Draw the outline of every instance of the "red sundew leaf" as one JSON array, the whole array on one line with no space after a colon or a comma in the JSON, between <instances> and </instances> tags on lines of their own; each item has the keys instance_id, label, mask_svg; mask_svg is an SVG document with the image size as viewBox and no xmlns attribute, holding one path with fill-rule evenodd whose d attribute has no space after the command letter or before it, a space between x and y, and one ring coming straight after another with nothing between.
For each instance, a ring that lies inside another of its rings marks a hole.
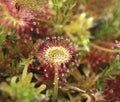
<instances>
[{"instance_id":1,"label":"red sundew leaf","mask_svg":"<svg viewBox=\"0 0 120 102\"><path fill-rule=\"evenodd\" d=\"M117 74L114 80L108 80L106 83L104 93L105 100L107 100L111 102L111 101L118 102L116 101L120 100L120 81L117 80L120 80L119 77L120 79L120 73L118 76Z\"/></svg>"}]
</instances>

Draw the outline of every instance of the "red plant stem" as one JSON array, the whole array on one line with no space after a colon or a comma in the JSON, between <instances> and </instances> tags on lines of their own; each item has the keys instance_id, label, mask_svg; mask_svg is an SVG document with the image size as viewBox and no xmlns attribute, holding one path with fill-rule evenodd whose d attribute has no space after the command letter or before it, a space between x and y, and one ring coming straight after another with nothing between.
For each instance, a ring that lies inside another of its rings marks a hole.
<instances>
[{"instance_id":1,"label":"red plant stem","mask_svg":"<svg viewBox=\"0 0 120 102\"><path fill-rule=\"evenodd\" d=\"M118 46L114 43L101 41L102 42L96 42L96 44L105 45L103 46L110 47L116 47Z\"/></svg>"}]
</instances>

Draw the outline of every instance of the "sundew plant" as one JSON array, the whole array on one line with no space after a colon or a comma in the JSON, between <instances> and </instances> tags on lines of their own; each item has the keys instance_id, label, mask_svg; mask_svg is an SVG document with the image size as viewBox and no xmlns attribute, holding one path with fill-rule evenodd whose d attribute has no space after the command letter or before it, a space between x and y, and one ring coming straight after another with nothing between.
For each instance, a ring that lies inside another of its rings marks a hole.
<instances>
[{"instance_id":1,"label":"sundew plant","mask_svg":"<svg viewBox=\"0 0 120 102\"><path fill-rule=\"evenodd\" d=\"M0 102L120 102L120 0L0 0Z\"/></svg>"}]
</instances>

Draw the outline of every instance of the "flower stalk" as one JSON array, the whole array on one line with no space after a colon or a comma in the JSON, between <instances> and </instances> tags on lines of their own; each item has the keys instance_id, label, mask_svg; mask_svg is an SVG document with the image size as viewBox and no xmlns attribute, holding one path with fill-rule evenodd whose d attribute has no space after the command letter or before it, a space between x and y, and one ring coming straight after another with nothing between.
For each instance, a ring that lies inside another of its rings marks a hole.
<instances>
[{"instance_id":1,"label":"flower stalk","mask_svg":"<svg viewBox=\"0 0 120 102\"><path fill-rule=\"evenodd\" d=\"M56 102L57 101L58 91L58 86L59 74L58 70L59 66L58 64L54 64L54 72L55 70L54 75L54 84L53 82L54 86L53 98L53 102Z\"/></svg>"}]
</instances>

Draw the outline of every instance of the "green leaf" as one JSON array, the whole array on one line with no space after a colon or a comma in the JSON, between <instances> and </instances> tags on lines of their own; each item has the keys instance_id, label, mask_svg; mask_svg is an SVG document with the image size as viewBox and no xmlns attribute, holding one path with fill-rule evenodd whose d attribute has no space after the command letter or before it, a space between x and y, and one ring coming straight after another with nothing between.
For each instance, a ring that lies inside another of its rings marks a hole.
<instances>
[{"instance_id":1,"label":"green leaf","mask_svg":"<svg viewBox=\"0 0 120 102\"><path fill-rule=\"evenodd\" d=\"M0 46L2 46L6 38L6 34L0 34Z\"/></svg>"},{"instance_id":2,"label":"green leaf","mask_svg":"<svg viewBox=\"0 0 120 102\"><path fill-rule=\"evenodd\" d=\"M26 75L23 77L24 74L23 75L22 73L19 77L15 76L11 78L10 84L9 84L5 82L3 82L0 86L0 90L7 93L12 99L15 99L15 102L36 102L36 98L34 97L38 96L38 97L40 96L42 91L45 90L46 86L47 85L41 85L40 87L36 88L35 87L35 83L33 82L32 81L33 74L31 73L27 73L27 70L26 71ZM26 64L25 67L24 69L25 69L26 69ZM24 73L24 71L23 69L23 73Z\"/></svg>"},{"instance_id":3,"label":"green leaf","mask_svg":"<svg viewBox=\"0 0 120 102\"><path fill-rule=\"evenodd\" d=\"M119 72L120 74L120 61L114 61L116 62L112 62L114 63L112 64L104 70L103 71L101 74L102 78L103 77L105 76L105 77L118 74Z\"/></svg>"}]
</instances>

